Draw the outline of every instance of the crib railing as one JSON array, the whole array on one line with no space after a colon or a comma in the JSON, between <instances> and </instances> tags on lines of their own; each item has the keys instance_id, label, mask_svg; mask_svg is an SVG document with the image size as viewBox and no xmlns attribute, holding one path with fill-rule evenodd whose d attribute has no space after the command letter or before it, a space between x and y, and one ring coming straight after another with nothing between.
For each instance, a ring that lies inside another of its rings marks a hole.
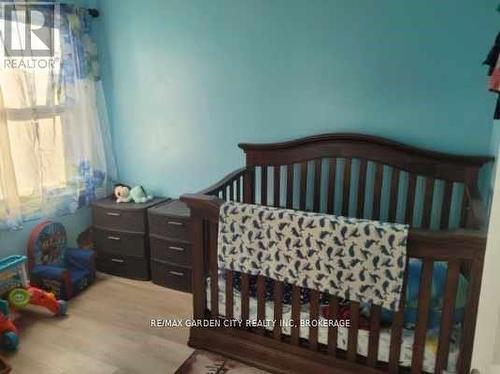
<instances>
[{"instance_id":1,"label":"crib railing","mask_svg":"<svg viewBox=\"0 0 500 374\"><path fill-rule=\"evenodd\" d=\"M482 229L484 225L484 209L476 182L478 170L474 170L467 182L449 180L416 174L382 163L353 158L321 158L284 165L261 165L238 169L224 178L219 182L203 190L200 194L214 195L224 200L255 203L277 207L283 207L371 219L384 219L390 222L408 223L413 227L425 229L445 230L459 228ZM244 190L249 191L245 197Z\"/></svg>"},{"instance_id":2,"label":"crib railing","mask_svg":"<svg viewBox=\"0 0 500 374\"><path fill-rule=\"evenodd\" d=\"M452 155L420 149L378 137L356 134L325 134L281 143L259 144L239 144L246 154L247 175L245 179L248 184L246 202L254 202L264 205L271 205L361 218L386 220L392 222L403 222L419 228L444 230L457 228L482 229L484 225L484 216L477 182L480 168L492 159L488 157Z\"/></svg>"},{"instance_id":3,"label":"crib railing","mask_svg":"<svg viewBox=\"0 0 500 374\"><path fill-rule=\"evenodd\" d=\"M246 172L246 168L240 168L229 174L223 178L223 179L209 187L199 192L198 194L211 195L217 196L224 200L228 200L241 202L243 195L243 179Z\"/></svg>"},{"instance_id":4,"label":"crib railing","mask_svg":"<svg viewBox=\"0 0 500 374\"><path fill-rule=\"evenodd\" d=\"M262 328L246 329L242 332L236 328L208 329L192 328L190 340L191 345L220 352L238 359L275 371L300 370L300 368L286 365L300 365L301 361L294 362L294 356L308 359L315 362L309 369L317 368L317 372L331 372L327 368L335 367L338 372L383 372L398 373L402 370L408 370L412 373L422 373L431 296L433 266L435 262L445 262L448 268L444 288L444 294L434 373L440 373L446 369L454 320L454 310L460 273L463 268L469 269L467 275L469 283L464 319L461 326L460 351L456 368L458 373L469 373L486 239L479 234L464 230L432 232L411 229L408 240L408 258L420 259L422 263L411 368L403 368L399 366L404 316L404 302L394 316L391 328L389 363L378 362L381 310L380 306L372 306L370 311L368 356L364 357L357 354L358 335L360 327L360 305L356 302L350 302L350 321L347 350L340 350L337 346L337 327L329 326L327 344L318 343L318 327L310 327L308 339L301 338L299 326L292 327L290 336L283 335L280 324L276 324L272 333ZM193 303L195 319L233 318L234 305L233 294L235 273L225 270L225 311L219 311L219 300L217 254L217 237L219 208L224 201L215 196L194 194L182 196L182 200L189 204L192 213L193 267ZM241 320L248 320L250 307L249 274L241 274ZM262 320L266 319L265 296L265 277L259 276L257 280L257 319ZM274 320L281 320L283 305L283 283L275 281L273 293L274 303ZM299 321L301 308L299 286L292 286L291 320ZM311 289L310 304L310 320L317 320L320 314L320 293ZM329 295L329 318L337 319L339 310L339 299ZM288 355L282 362L262 349L273 349L275 354ZM226 192L241 179L241 171L226 186ZM210 277L210 307L207 303L206 277ZM251 352L240 352L244 346L260 358L253 360ZM213 338L220 333L220 339ZM405 276L406 285L408 271Z\"/></svg>"}]
</instances>

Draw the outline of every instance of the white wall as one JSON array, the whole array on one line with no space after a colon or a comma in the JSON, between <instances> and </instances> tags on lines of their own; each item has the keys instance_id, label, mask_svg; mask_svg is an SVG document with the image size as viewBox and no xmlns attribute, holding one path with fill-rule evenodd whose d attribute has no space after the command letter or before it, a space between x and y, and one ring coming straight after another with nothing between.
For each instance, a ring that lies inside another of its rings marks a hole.
<instances>
[{"instance_id":1,"label":"white wall","mask_svg":"<svg viewBox=\"0 0 500 374\"><path fill-rule=\"evenodd\" d=\"M493 188L493 194L484 269L483 274L482 286L473 355L472 368L478 369L481 374L500 374L500 296L499 292L500 288L500 175L499 164L497 161L495 169L495 182ZM492 134L492 146L496 148L497 160L500 155L500 124L497 120L494 125L494 130Z\"/></svg>"}]
</instances>

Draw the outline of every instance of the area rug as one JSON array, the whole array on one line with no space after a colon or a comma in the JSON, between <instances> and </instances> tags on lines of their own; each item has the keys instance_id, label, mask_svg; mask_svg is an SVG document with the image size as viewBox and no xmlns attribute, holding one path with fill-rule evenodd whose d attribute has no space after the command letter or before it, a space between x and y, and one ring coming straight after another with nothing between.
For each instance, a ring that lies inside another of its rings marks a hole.
<instances>
[{"instance_id":1,"label":"area rug","mask_svg":"<svg viewBox=\"0 0 500 374\"><path fill-rule=\"evenodd\" d=\"M176 370L175 374L268 374L267 372L257 369L219 355L205 351L197 350Z\"/></svg>"}]
</instances>

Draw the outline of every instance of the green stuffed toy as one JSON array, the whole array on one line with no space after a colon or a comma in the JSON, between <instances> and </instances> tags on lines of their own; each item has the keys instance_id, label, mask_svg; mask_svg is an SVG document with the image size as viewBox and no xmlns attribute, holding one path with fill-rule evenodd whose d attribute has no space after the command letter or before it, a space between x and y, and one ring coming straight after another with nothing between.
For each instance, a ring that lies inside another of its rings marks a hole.
<instances>
[{"instance_id":1,"label":"green stuffed toy","mask_svg":"<svg viewBox=\"0 0 500 374\"><path fill-rule=\"evenodd\" d=\"M114 187L114 194L117 203L126 203L130 202L139 203L145 203L153 199L152 195L148 195L143 187L139 185L132 188L130 186L123 184L116 184Z\"/></svg>"}]
</instances>

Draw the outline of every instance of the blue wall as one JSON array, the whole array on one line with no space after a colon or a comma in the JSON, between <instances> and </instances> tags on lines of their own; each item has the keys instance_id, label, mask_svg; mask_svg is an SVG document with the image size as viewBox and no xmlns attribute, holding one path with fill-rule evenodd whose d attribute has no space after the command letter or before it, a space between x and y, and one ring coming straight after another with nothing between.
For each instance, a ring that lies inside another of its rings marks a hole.
<instances>
[{"instance_id":1,"label":"blue wall","mask_svg":"<svg viewBox=\"0 0 500 374\"><path fill-rule=\"evenodd\" d=\"M25 222L22 230L14 231L4 231L0 230L0 256L5 256L13 254L25 254L30 233L36 225L45 219L42 220ZM79 210L76 214L60 217L50 218L50 219L59 221L65 226L68 238L68 242L70 246L75 246L78 235L90 225L91 219L90 208L84 208Z\"/></svg>"},{"instance_id":2,"label":"blue wall","mask_svg":"<svg viewBox=\"0 0 500 374\"><path fill-rule=\"evenodd\" d=\"M356 131L385 136L413 144L451 152L488 153L495 96L487 92L485 70L481 63L492 42L498 27L499 14L494 11L498 1L434 0L405 1L397 0L175 0L74 0L78 5L99 8L102 15L95 21L95 33L100 46L106 97L108 102L120 175L124 182L143 184L156 194L173 196L203 188L243 164L243 156L235 144L241 141L272 141L331 131ZM27 238L35 222L30 222L19 233L0 232L0 254L23 252ZM91 221L87 209L63 218L72 241Z\"/></svg>"},{"instance_id":3,"label":"blue wall","mask_svg":"<svg viewBox=\"0 0 500 374\"><path fill-rule=\"evenodd\" d=\"M487 90L486 68L480 65L495 36L500 15L494 11L498 1L436 0L413 1L291 0L151 0L140 2L133 0L107 0L98 2L102 15L98 22L106 93L111 115L120 178L127 183L142 183L154 193L173 196L205 187L244 162L236 143L243 141L255 142L281 140L317 133L335 131L352 131L380 135L428 148L461 153L488 153L494 98Z\"/></svg>"}]
</instances>

